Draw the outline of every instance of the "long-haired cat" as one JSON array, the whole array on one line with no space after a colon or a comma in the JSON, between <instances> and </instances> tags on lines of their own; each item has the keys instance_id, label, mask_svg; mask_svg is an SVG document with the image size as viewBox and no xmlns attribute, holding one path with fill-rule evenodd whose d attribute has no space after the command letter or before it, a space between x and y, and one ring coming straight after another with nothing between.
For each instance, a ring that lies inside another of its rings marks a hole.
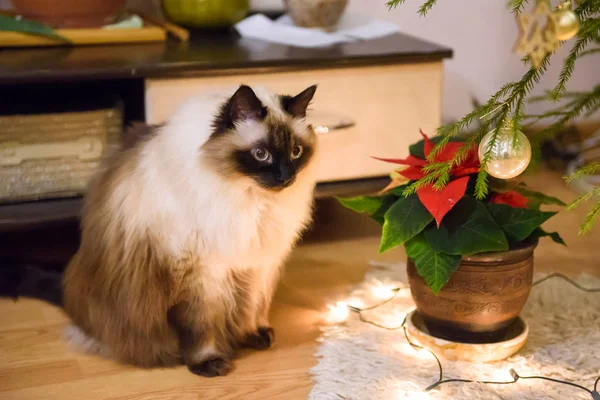
<instances>
[{"instance_id":1,"label":"long-haired cat","mask_svg":"<svg viewBox=\"0 0 600 400\"><path fill-rule=\"evenodd\" d=\"M2 285L10 295L43 298L63 307L74 323L69 331L70 339L95 351L141 367L170 366L184 362L193 373L205 376L224 375L230 371L236 350L244 346L265 349L272 345L274 337L268 318L271 301L283 262L310 219L315 178L316 135L304 117L316 89L314 85L294 97L241 86L230 98L220 102L195 99L185 104L165 124L137 132L138 139L127 142L92 183L86 196L83 210L81 245L65 270L61 286L51 274L42 274L33 267L10 269L12 286Z\"/></svg>"}]
</instances>

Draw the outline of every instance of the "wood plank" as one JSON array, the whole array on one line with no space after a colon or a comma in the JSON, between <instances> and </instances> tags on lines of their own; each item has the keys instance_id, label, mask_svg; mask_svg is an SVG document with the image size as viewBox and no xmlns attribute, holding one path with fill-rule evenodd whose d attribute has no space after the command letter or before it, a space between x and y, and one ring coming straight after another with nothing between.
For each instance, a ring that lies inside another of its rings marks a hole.
<instances>
[{"instance_id":1,"label":"wood plank","mask_svg":"<svg viewBox=\"0 0 600 400\"><path fill-rule=\"evenodd\" d=\"M10 391L30 387L64 383L65 382L81 379L83 376L79 363L73 359L68 360L62 360L19 367L3 368L0 367L0 387L2 391ZM26 376L28 379L13 379L14 376Z\"/></svg>"}]
</instances>

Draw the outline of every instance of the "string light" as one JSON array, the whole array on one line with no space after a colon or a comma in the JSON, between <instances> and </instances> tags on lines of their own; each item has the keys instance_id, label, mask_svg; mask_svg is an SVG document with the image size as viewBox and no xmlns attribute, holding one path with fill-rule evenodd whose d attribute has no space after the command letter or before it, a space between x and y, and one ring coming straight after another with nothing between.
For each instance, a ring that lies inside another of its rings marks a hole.
<instances>
[{"instance_id":1,"label":"string light","mask_svg":"<svg viewBox=\"0 0 600 400\"><path fill-rule=\"evenodd\" d=\"M402 288L397 288L390 287L387 292L392 294L389 298L372 306L362 308L342 302L338 302L335 306L328 306L332 315L343 316L343 322L348 318L349 311L357 313L360 321L387 330L394 330L403 329L404 335L407 342L420 356L425 355L429 355L433 357L438 366L438 380L434 383L425 388L423 392L418 392L407 398L414 399L426 399L431 398L425 393L437 388L441 385L449 383L473 383L503 385L509 384L513 384L520 380L543 380L571 386L587 392L591 395L592 400L600 400L600 395L598 388L600 377L594 382L594 386L592 390L572 382L540 376L521 376L514 369L510 369L509 373L512 380L500 381L485 381L455 378L451 379L444 379L443 367L439 358L432 350L411 341L408 335L406 324L408 312L400 325L391 327L385 326L364 318L361 312L372 310L390 302L395 299ZM536 286L550 279L559 278L566 281L579 290L590 293L595 293L600 292L600 288L586 288L564 275L557 273L553 273L533 283L532 287ZM376 289L371 292L373 293L381 291L384 286L379 282ZM346 307L346 313L343 313L339 308Z\"/></svg>"},{"instance_id":2,"label":"string light","mask_svg":"<svg viewBox=\"0 0 600 400\"><path fill-rule=\"evenodd\" d=\"M339 301L334 305L329 305L327 306L329 310L328 314L326 318L327 322L331 324L338 324L346 321L349 315L350 310L354 309L358 309L358 308L351 306L344 302Z\"/></svg>"},{"instance_id":3,"label":"string light","mask_svg":"<svg viewBox=\"0 0 600 400\"><path fill-rule=\"evenodd\" d=\"M393 292L396 288L395 286L388 284L384 284L380 281L376 281L374 286L372 286L370 290L372 295L375 297L382 299L387 299Z\"/></svg>"}]
</instances>

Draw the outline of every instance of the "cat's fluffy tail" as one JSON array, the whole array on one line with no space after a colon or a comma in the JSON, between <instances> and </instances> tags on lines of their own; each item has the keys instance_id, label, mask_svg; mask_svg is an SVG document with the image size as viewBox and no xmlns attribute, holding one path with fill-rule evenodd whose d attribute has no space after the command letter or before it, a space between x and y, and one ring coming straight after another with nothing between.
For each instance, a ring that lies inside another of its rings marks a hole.
<instances>
[{"instance_id":1,"label":"cat's fluffy tail","mask_svg":"<svg viewBox=\"0 0 600 400\"><path fill-rule=\"evenodd\" d=\"M62 274L59 272L49 271L42 268L38 265L27 263L21 263L9 260L0 260L0 297L5 297L16 299L23 297L34 298L43 300L61 308L63 303L62 280Z\"/></svg>"}]
</instances>

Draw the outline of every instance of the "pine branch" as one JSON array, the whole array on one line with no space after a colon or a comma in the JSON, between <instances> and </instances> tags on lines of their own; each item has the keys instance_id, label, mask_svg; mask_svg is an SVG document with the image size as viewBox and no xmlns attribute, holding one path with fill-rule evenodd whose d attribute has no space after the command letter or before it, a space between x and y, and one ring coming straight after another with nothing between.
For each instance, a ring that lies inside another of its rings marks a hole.
<instances>
[{"instance_id":1,"label":"pine branch","mask_svg":"<svg viewBox=\"0 0 600 400\"><path fill-rule=\"evenodd\" d=\"M529 97L527 100L528 103L534 103L544 101L552 101L553 99L551 90L545 90L543 95L533 96ZM585 92L572 92L566 91L561 94L561 98L565 98L567 99L576 97L580 95Z\"/></svg>"},{"instance_id":2,"label":"pine branch","mask_svg":"<svg viewBox=\"0 0 600 400\"><path fill-rule=\"evenodd\" d=\"M390 10L395 8L400 5L404 3L407 0L391 0L386 3L386 4Z\"/></svg>"},{"instance_id":3,"label":"pine branch","mask_svg":"<svg viewBox=\"0 0 600 400\"><path fill-rule=\"evenodd\" d=\"M595 38L597 36L600 29L600 19L591 18L584 21L581 25L577 41L572 48L564 62L564 65L560 74L559 80L552 92L552 100L557 101L560 97L562 92L564 92L567 83L571 77L574 70L576 61L584 50Z\"/></svg>"},{"instance_id":4,"label":"pine branch","mask_svg":"<svg viewBox=\"0 0 600 400\"><path fill-rule=\"evenodd\" d=\"M563 178L569 183L576 179L580 179L586 176L595 174L600 171L600 162L596 162L582 167L578 169L573 173ZM595 221L600 215L600 201L598 201L587 215L579 230L579 234L582 235L586 234L592 227ZM571 210L578 206L581 203L587 201L593 197L600 197L600 187L595 187L590 191L581 195L567 206L567 210Z\"/></svg>"},{"instance_id":5,"label":"pine branch","mask_svg":"<svg viewBox=\"0 0 600 400\"><path fill-rule=\"evenodd\" d=\"M426 16L429 10L436 4L437 0L428 0L419 8L418 12L420 16Z\"/></svg>"},{"instance_id":6,"label":"pine branch","mask_svg":"<svg viewBox=\"0 0 600 400\"><path fill-rule=\"evenodd\" d=\"M577 7L574 11L578 16L582 20L589 18L591 16L595 15L600 12L600 0L580 0Z\"/></svg>"},{"instance_id":7,"label":"pine branch","mask_svg":"<svg viewBox=\"0 0 600 400\"><path fill-rule=\"evenodd\" d=\"M512 13L516 15L520 14L523 10L526 3L527 4L529 0L510 0L509 2L509 6L512 10Z\"/></svg>"},{"instance_id":8,"label":"pine branch","mask_svg":"<svg viewBox=\"0 0 600 400\"><path fill-rule=\"evenodd\" d=\"M531 119L533 120L526 125L530 126L539 121L545 119L556 117L562 117L570 114L574 105L578 102L580 97L585 95L585 92L578 92L575 98L568 102L564 104L547 111L541 114L537 114L524 115L524 119Z\"/></svg>"},{"instance_id":9,"label":"pine branch","mask_svg":"<svg viewBox=\"0 0 600 400\"><path fill-rule=\"evenodd\" d=\"M507 123L509 111L509 107L506 107L500 116L500 123L495 128L492 135L492 138L488 145L483 158L480 158L480 163L481 167L477 177L475 188L475 197L480 200L486 197L488 193L488 174L486 170L486 166L491 157L492 151L498 139L501 128Z\"/></svg>"},{"instance_id":10,"label":"pine branch","mask_svg":"<svg viewBox=\"0 0 600 400\"><path fill-rule=\"evenodd\" d=\"M451 138L456 136L462 131L468 128L472 123L485 117L491 118L492 114L500 110L500 109L503 104L498 101L503 98L517 86L518 82L511 82L504 85L489 99L487 103L478 107L466 115L460 120L451 124L441 126L437 130L437 135L443 137L434 147L428 158L431 161L442 151L444 146L448 143Z\"/></svg>"},{"instance_id":11,"label":"pine branch","mask_svg":"<svg viewBox=\"0 0 600 400\"><path fill-rule=\"evenodd\" d=\"M600 48L592 48L594 49L589 49L584 51L580 53L579 57L583 57L588 55L597 54L595 53L600 53Z\"/></svg>"},{"instance_id":12,"label":"pine branch","mask_svg":"<svg viewBox=\"0 0 600 400\"><path fill-rule=\"evenodd\" d=\"M591 191L583 194L577 197L577 198L567 205L566 210L569 211L573 210L575 208L580 204L587 201L591 198L593 197L594 193L595 190L599 190L596 188Z\"/></svg>"},{"instance_id":13,"label":"pine branch","mask_svg":"<svg viewBox=\"0 0 600 400\"><path fill-rule=\"evenodd\" d=\"M598 163L593 163L582 167L578 169L573 173L569 175L564 177L567 184L573 181L573 180L580 179L586 176L593 175L597 172L600 172L600 162L596 162Z\"/></svg>"},{"instance_id":14,"label":"pine branch","mask_svg":"<svg viewBox=\"0 0 600 400\"><path fill-rule=\"evenodd\" d=\"M585 112L590 114L596 111L600 108L600 85L599 85L589 92L585 92L574 100L571 110L549 126L536 134L537 137L542 138L551 138L563 128L568 122L581 115Z\"/></svg>"},{"instance_id":15,"label":"pine branch","mask_svg":"<svg viewBox=\"0 0 600 400\"><path fill-rule=\"evenodd\" d=\"M584 221L579 230L579 235L583 235L589 232L593 226L593 225L595 221L600 215L600 201L598 201L592 208L592 209L587 215Z\"/></svg>"}]
</instances>

